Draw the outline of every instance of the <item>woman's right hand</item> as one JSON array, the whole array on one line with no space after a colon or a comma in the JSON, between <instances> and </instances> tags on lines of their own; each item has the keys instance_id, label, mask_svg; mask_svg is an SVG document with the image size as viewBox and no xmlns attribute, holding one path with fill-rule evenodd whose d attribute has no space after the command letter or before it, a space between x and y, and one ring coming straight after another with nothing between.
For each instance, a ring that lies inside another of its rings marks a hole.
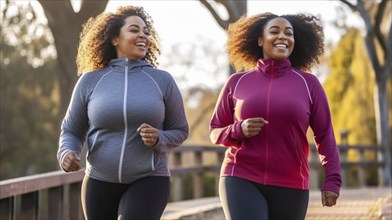
<instances>
[{"instance_id":1,"label":"woman's right hand","mask_svg":"<svg viewBox=\"0 0 392 220\"><path fill-rule=\"evenodd\" d=\"M63 158L61 165L64 171L68 172L77 171L80 169L81 169L80 160L79 156L76 154L72 152L68 152Z\"/></svg>"},{"instance_id":2,"label":"woman's right hand","mask_svg":"<svg viewBox=\"0 0 392 220\"><path fill-rule=\"evenodd\" d=\"M241 123L241 127L243 134L247 137L251 137L256 136L260 132L262 127L266 124L268 124L268 121L260 117L255 117L257 118L249 118L245 120Z\"/></svg>"},{"instance_id":3,"label":"woman's right hand","mask_svg":"<svg viewBox=\"0 0 392 220\"><path fill-rule=\"evenodd\" d=\"M337 200L339 196L337 193L330 191L321 191L322 203L323 206L327 206L330 207L336 205Z\"/></svg>"}]
</instances>

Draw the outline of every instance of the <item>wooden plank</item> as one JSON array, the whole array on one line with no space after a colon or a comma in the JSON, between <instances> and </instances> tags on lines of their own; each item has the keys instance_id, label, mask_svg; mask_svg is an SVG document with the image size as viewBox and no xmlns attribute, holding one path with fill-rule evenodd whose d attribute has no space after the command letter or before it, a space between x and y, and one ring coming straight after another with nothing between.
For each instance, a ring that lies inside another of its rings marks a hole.
<instances>
[{"instance_id":1,"label":"wooden plank","mask_svg":"<svg viewBox=\"0 0 392 220\"><path fill-rule=\"evenodd\" d=\"M64 202L63 193L63 187L61 186L57 187L53 187L48 190L48 218L51 219L62 219L63 217L63 200Z\"/></svg>"},{"instance_id":2,"label":"wooden plank","mask_svg":"<svg viewBox=\"0 0 392 220\"><path fill-rule=\"evenodd\" d=\"M73 219L84 219L83 214L82 206L80 197L81 189L81 183L79 182L80 183L75 183L70 185L70 190L69 194L70 202L70 218Z\"/></svg>"},{"instance_id":3,"label":"wooden plank","mask_svg":"<svg viewBox=\"0 0 392 220\"><path fill-rule=\"evenodd\" d=\"M84 175L84 169L76 172L66 173L62 171L57 171L41 174L11 179L10 180L0 181L0 199L11 197L41 190L49 188L81 181Z\"/></svg>"},{"instance_id":4,"label":"wooden plank","mask_svg":"<svg viewBox=\"0 0 392 220\"><path fill-rule=\"evenodd\" d=\"M38 219L38 205L39 201L38 197L39 195L37 191L36 192L26 193L28 194L23 194L21 197L21 219L26 220L34 220Z\"/></svg>"},{"instance_id":5,"label":"wooden plank","mask_svg":"<svg viewBox=\"0 0 392 220\"><path fill-rule=\"evenodd\" d=\"M15 201L14 197L9 197L11 198L1 199L0 202L0 219L3 220L13 220L14 218L14 205Z\"/></svg>"}]
</instances>

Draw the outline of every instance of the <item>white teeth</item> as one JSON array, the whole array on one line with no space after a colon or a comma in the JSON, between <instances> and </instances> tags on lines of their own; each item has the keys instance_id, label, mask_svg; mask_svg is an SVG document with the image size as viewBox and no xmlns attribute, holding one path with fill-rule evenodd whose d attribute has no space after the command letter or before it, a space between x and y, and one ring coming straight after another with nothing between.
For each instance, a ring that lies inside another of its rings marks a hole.
<instances>
[{"instance_id":1,"label":"white teeth","mask_svg":"<svg viewBox=\"0 0 392 220\"><path fill-rule=\"evenodd\" d=\"M146 43L140 42L135 45L137 46L141 46L145 47L146 45Z\"/></svg>"},{"instance_id":2,"label":"white teeth","mask_svg":"<svg viewBox=\"0 0 392 220\"><path fill-rule=\"evenodd\" d=\"M281 48L285 48L284 49L288 47L287 45L283 44L276 44L275 47Z\"/></svg>"}]
</instances>

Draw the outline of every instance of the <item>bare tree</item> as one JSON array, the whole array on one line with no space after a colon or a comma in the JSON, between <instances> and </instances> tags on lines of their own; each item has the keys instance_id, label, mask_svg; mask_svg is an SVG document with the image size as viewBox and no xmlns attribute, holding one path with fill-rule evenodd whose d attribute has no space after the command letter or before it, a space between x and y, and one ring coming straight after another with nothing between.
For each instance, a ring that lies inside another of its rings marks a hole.
<instances>
[{"instance_id":1,"label":"bare tree","mask_svg":"<svg viewBox=\"0 0 392 220\"><path fill-rule=\"evenodd\" d=\"M228 25L236 21L242 16L243 16L247 14L247 0L213 0L215 1L200 0L201 3L210 11L212 15L220 26L225 30L227 30ZM224 7L226 10L228 14L228 18L225 19L222 15L220 15L218 11L219 11L217 6L219 6L219 5ZM233 68L230 65L229 69L229 73L231 74L235 72Z\"/></svg>"},{"instance_id":2,"label":"bare tree","mask_svg":"<svg viewBox=\"0 0 392 220\"><path fill-rule=\"evenodd\" d=\"M58 58L58 72L56 72L59 80L61 98L60 103L61 115L64 115L66 110L66 106L70 98L73 86L77 80L75 59L77 51L77 45L82 25L89 17L94 16L104 11L109 0L92 1L82 0L80 10L77 14L73 8L70 0L58 1L38 0L42 7L47 18L49 27L53 35ZM247 9L247 1L221 0L216 0L215 2L224 6L229 14L229 18L227 19L221 18L216 8L210 1L200 0L201 3L207 7L222 28L227 28L228 24L233 22L246 13Z\"/></svg>"},{"instance_id":3,"label":"bare tree","mask_svg":"<svg viewBox=\"0 0 392 220\"><path fill-rule=\"evenodd\" d=\"M70 0L56 1L38 0L42 7L47 18L49 27L52 33L57 54L57 60L58 70L55 74L57 75L60 88L60 114L64 115L66 110L66 106L69 101L73 87L77 79L75 58L77 54L77 45L79 38L79 34L82 28L82 24L89 18L98 14L104 11L109 0L91 1L81 1L81 6L80 10L77 14L73 8Z\"/></svg>"},{"instance_id":4,"label":"bare tree","mask_svg":"<svg viewBox=\"0 0 392 220\"><path fill-rule=\"evenodd\" d=\"M384 153L379 153L378 157L384 161L385 165L383 171L383 175L382 185L392 185L392 180L390 171L392 170L391 161L391 143L390 130L388 124L389 121L388 108L387 83L392 75L392 37L391 6L392 2L388 0L383 0L379 2L357 0L355 4L347 0L340 0L354 12L359 14L363 20L366 28L365 42L369 58L374 71L375 79L375 87L374 91L375 96L374 101L376 118L377 138L377 144L382 147ZM382 33L382 25L386 25L386 33ZM379 48L380 48L382 55L378 56Z\"/></svg>"},{"instance_id":5,"label":"bare tree","mask_svg":"<svg viewBox=\"0 0 392 220\"><path fill-rule=\"evenodd\" d=\"M223 29L227 29L227 28L229 24L234 22L247 13L247 2L246 0L242 1L230 0L213 0L215 1L200 0L201 3L210 11L212 15L218 23ZM228 18L226 19L221 16L218 11L217 4L219 4L225 8L228 14Z\"/></svg>"}]
</instances>

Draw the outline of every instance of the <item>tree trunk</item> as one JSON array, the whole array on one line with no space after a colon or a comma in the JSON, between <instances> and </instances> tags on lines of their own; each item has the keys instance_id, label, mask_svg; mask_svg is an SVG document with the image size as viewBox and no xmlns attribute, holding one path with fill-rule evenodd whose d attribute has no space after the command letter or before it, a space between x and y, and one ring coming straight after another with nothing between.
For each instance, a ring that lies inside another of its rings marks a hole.
<instances>
[{"instance_id":1,"label":"tree trunk","mask_svg":"<svg viewBox=\"0 0 392 220\"><path fill-rule=\"evenodd\" d=\"M57 53L57 62L58 66L56 74L58 75L58 79L60 91L60 117L64 117L72 92L72 91L77 79L77 73L75 58L76 60L77 50L79 39L79 34L82 29L82 24L89 18L97 15L105 10L108 0L94 1L82 1L80 11L76 14L73 9L70 1L55 1L39 0L39 2L43 8L45 14L54 39L54 43Z\"/></svg>"},{"instance_id":2,"label":"tree trunk","mask_svg":"<svg viewBox=\"0 0 392 220\"><path fill-rule=\"evenodd\" d=\"M247 0L236 1L228 0L214 0L215 4L219 4L223 6L226 10L228 14L229 15L227 19L224 18L220 16L217 9L214 7L215 5L209 1L205 0L199 0L210 12L219 25L220 26L225 30L226 30L229 24L234 22L238 20L241 16L243 16L247 14Z\"/></svg>"},{"instance_id":3,"label":"tree trunk","mask_svg":"<svg viewBox=\"0 0 392 220\"><path fill-rule=\"evenodd\" d=\"M386 83L389 82L386 80L379 80L375 86L374 94L375 96L374 101L375 99L375 115L376 119L377 139L377 145L381 147L384 150L378 154L378 160L384 162L384 166L382 170L382 173L379 184L385 186L391 185L391 160L390 131L388 125L389 120L388 109L388 100Z\"/></svg>"},{"instance_id":4,"label":"tree trunk","mask_svg":"<svg viewBox=\"0 0 392 220\"><path fill-rule=\"evenodd\" d=\"M238 20L241 16L245 16L247 13L247 0L236 1L228 0L215 0L216 3L221 5L225 7L229 16L226 20L219 15L218 11L210 1L204 0L200 0L201 3L209 10L211 14L220 26L225 30L227 30L228 25ZM229 75L233 74L235 72L234 68L230 65L228 67Z\"/></svg>"},{"instance_id":5,"label":"tree trunk","mask_svg":"<svg viewBox=\"0 0 392 220\"><path fill-rule=\"evenodd\" d=\"M369 58L373 68L375 76L375 97L374 102L376 118L377 138L377 145L382 147L383 151L377 158L384 162L382 180L378 183L381 185L388 186L392 186L391 168L392 170L391 159L391 145L389 124L388 105L388 100L386 84L391 76L392 65L391 61L392 51L392 45L391 41L392 31L392 25L388 11L390 11L390 7L387 0L383 0L379 3L375 3L375 12L373 20L365 7L365 2L361 0L357 0L355 5L346 0L340 0L354 11L359 12L359 13L365 24L366 30L365 42ZM385 19L389 28L385 36L382 33L381 29L383 17ZM378 56L376 42L380 45L383 56L380 61Z\"/></svg>"}]
</instances>

